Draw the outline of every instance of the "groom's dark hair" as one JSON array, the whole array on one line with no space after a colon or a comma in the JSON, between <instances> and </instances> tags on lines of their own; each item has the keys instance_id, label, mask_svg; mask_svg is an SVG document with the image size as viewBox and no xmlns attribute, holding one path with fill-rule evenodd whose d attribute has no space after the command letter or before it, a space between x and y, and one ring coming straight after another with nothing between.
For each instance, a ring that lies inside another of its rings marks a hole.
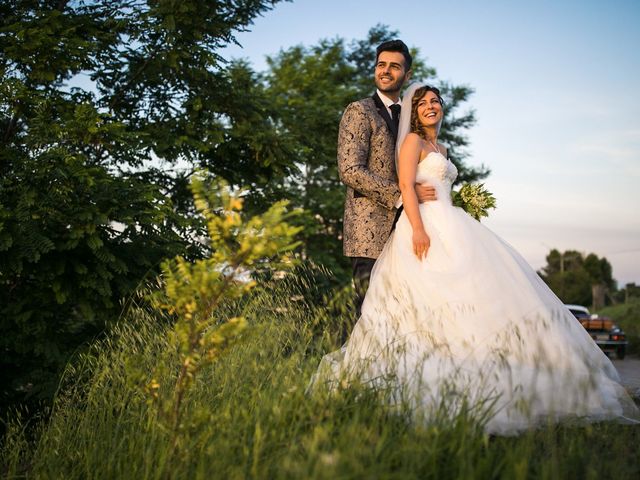
<instances>
[{"instance_id":1,"label":"groom's dark hair","mask_svg":"<svg viewBox=\"0 0 640 480\"><path fill-rule=\"evenodd\" d=\"M402 53L405 59L405 67L407 71L411 69L412 63L412 57L407 46L403 41L397 39L383 42L377 47L376 52L376 64L381 53L385 51L397 52Z\"/></svg>"}]
</instances>

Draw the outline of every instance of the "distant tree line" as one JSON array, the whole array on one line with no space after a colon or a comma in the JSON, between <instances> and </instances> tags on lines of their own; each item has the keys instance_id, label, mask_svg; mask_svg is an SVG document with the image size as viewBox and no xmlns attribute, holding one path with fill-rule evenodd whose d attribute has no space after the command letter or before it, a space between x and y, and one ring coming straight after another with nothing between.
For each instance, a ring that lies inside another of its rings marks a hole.
<instances>
[{"instance_id":1,"label":"distant tree line","mask_svg":"<svg viewBox=\"0 0 640 480\"><path fill-rule=\"evenodd\" d=\"M614 296L615 300L620 303L628 303L634 301L640 300L640 285L636 285L636 282L626 283L625 287L617 291Z\"/></svg>"},{"instance_id":2,"label":"distant tree line","mask_svg":"<svg viewBox=\"0 0 640 480\"><path fill-rule=\"evenodd\" d=\"M573 250L561 252L554 248L546 257L547 264L538 273L559 298L566 303L589 306L596 311L607 305L623 302L631 296L639 295L639 288L632 284L627 285L624 289L618 290L617 284L612 275L612 266L605 257L601 258L592 253L586 254Z\"/></svg>"}]
</instances>

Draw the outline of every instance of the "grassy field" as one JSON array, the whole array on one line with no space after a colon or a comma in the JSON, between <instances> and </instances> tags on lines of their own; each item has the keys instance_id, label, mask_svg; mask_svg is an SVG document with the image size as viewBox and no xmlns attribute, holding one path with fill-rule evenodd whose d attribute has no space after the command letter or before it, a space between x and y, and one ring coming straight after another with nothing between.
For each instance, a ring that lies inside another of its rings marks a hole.
<instances>
[{"instance_id":1,"label":"grassy field","mask_svg":"<svg viewBox=\"0 0 640 480\"><path fill-rule=\"evenodd\" d=\"M2 449L3 474L7 478L95 479L241 479L245 478L338 479L370 478L399 479L557 479L640 479L640 428L604 423L585 427L551 426L514 437L491 437L483 434L482 425L465 415L433 418L427 423L413 423L407 410L382 408L373 392L351 387L331 395L321 392L311 395L304 392L321 356L336 347L336 338L326 332L337 332L346 315L339 293L323 300L311 281L301 280L251 294L249 299L225 307L225 314L244 313L250 324L238 343L213 365L196 378L185 399L184 413L177 438L159 416L155 404L146 387L154 371L161 397L169 391L177 373L167 321L150 309L135 308L112 329L108 337L70 364L48 421L29 429L17 419L10 427Z\"/></svg>"}]
</instances>

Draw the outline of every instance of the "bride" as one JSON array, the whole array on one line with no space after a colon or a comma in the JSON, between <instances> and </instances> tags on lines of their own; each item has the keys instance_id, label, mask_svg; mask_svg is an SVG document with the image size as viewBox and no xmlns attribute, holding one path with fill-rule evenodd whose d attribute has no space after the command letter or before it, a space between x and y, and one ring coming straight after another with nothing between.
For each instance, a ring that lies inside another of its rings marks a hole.
<instances>
[{"instance_id":1,"label":"bride","mask_svg":"<svg viewBox=\"0 0 640 480\"><path fill-rule=\"evenodd\" d=\"M360 317L343 348L324 357L311 383L316 387L322 382L333 388L350 381L367 384L385 393L388 404L404 404L428 420L444 408L448 416L474 405L489 434L512 434L549 421L565 420L594 421L609 419L627 420L638 415L638 409L620 384L616 369L577 321L527 263L510 245L451 203L450 191L458 169L448 160L446 147L438 143L438 134L443 117L443 101L437 88L415 83L410 86L402 101L402 114L398 140L398 175L404 208L395 229L375 265ZM435 185L438 200L419 204L415 193L415 182Z\"/></svg>"}]
</instances>

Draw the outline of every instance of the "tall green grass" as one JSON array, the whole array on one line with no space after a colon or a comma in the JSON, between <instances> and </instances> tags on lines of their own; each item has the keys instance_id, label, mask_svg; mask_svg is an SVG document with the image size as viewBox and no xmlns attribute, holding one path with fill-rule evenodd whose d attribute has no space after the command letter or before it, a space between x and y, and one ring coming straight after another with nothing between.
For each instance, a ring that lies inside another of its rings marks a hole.
<instances>
[{"instance_id":1,"label":"tall green grass","mask_svg":"<svg viewBox=\"0 0 640 480\"><path fill-rule=\"evenodd\" d=\"M170 385L177 372L172 344L167 335L169 320L143 307L134 308L111 330L108 336L68 367L50 419L29 435L18 418L10 426L1 452L5 478L103 479L224 479L263 478L320 479L387 478L391 479L588 478L640 479L640 428L606 423L581 427L551 426L511 438L486 436L478 423L463 413L453 418L443 416L426 423L412 421L411 411L381 407L374 392L354 387L328 394L320 390L312 395L304 393L323 353L334 350L341 325L348 318L347 291L324 299L310 278L299 275L296 280L274 282L240 302L225 305L229 315L243 314L250 324L238 343L211 367L200 374L186 399L179 458L172 457L171 433L164 427L144 387L152 372L163 371L166 378L158 378L159 385ZM166 362L167 369L158 369L158 362Z\"/></svg>"}]
</instances>

